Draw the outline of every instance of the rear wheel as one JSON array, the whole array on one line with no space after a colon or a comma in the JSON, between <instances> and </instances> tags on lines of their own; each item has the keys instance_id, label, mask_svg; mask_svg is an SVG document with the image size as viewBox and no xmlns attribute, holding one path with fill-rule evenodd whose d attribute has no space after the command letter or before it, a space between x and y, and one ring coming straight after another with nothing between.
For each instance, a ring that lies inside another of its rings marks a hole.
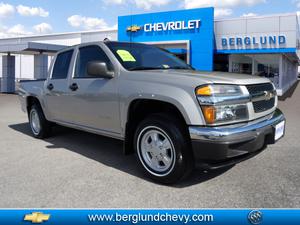
<instances>
[{"instance_id":1,"label":"rear wheel","mask_svg":"<svg viewBox=\"0 0 300 225\"><path fill-rule=\"evenodd\" d=\"M186 176L190 173L193 167L193 158L189 142L186 133L178 121L162 114L157 114L149 117L140 123L135 133L134 144L135 142L135 148L139 162L145 172L153 179L161 183L169 184L174 183Z\"/></svg>"},{"instance_id":2,"label":"rear wheel","mask_svg":"<svg viewBox=\"0 0 300 225\"><path fill-rule=\"evenodd\" d=\"M47 137L50 136L51 130L51 125L49 121L47 121L41 108L38 104L34 104L31 108L29 114L29 121L31 130L34 137L42 139Z\"/></svg>"}]
</instances>

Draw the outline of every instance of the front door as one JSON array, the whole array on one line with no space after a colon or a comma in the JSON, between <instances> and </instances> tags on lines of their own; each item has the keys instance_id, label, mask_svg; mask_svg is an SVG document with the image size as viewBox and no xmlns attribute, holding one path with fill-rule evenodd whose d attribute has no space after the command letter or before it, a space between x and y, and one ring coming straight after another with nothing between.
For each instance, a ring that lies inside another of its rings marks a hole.
<instances>
[{"instance_id":1,"label":"front door","mask_svg":"<svg viewBox=\"0 0 300 225\"><path fill-rule=\"evenodd\" d=\"M110 79L100 78L89 76L87 72L87 66L90 61L101 61L106 63L109 70L113 70L113 67L109 59L99 45L90 45L79 48L77 56L74 74L70 81L70 86L75 88L69 90L68 99L69 97L68 103L72 122L83 127L90 128L97 130L100 132L108 132L116 135L117 136L121 133L120 126L119 109L119 105L117 89L117 77Z\"/></svg>"}]
</instances>

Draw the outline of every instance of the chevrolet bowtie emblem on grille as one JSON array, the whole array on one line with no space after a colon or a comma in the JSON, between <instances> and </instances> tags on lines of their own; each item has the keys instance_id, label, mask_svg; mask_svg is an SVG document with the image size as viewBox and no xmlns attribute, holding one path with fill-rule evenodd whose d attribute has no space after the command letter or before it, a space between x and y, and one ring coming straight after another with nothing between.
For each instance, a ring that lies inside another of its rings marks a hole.
<instances>
[{"instance_id":1,"label":"chevrolet bowtie emblem on grille","mask_svg":"<svg viewBox=\"0 0 300 225\"><path fill-rule=\"evenodd\" d=\"M264 92L265 98L266 100L270 100L275 96L273 92L265 91Z\"/></svg>"},{"instance_id":2,"label":"chevrolet bowtie emblem on grille","mask_svg":"<svg viewBox=\"0 0 300 225\"><path fill-rule=\"evenodd\" d=\"M40 212L32 212L34 213L25 215L24 220L25 221L31 221L31 223L42 223L49 220L50 216L50 214L44 214Z\"/></svg>"},{"instance_id":3,"label":"chevrolet bowtie emblem on grille","mask_svg":"<svg viewBox=\"0 0 300 225\"><path fill-rule=\"evenodd\" d=\"M127 32L136 32L142 29L141 28L141 27L136 25L132 25L134 26L131 26L127 28Z\"/></svg>"}]
</instances>

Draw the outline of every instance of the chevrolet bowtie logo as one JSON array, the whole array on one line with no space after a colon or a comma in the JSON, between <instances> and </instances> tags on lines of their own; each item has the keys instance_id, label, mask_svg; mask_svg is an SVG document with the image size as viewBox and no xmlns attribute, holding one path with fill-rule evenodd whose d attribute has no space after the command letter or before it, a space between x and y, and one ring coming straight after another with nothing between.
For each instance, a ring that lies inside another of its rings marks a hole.
<instances>
[{"instance_id":1,"label":"chevrolet bowtie logo","mask_svg":"<svg viewBox=\"0 0 300 225\"><path fill-rule=\"evenodd\" d=\"M266 100L271 100L274 96L275 98L275 94L272 92L264 91L264 93Z\"/></svg>"},{"instance_id":2,"label":"chevrolet bowtie logo","mask_svg":"<svg viewBox=\"0 0 300 225\"><path fill-rule=\"evenodd\" d=\"M25 221L31 221L33 223L43 223L44 221L48 221L50 217L50 214L44 214L40 212L32 212L34 213L25 215L24 220Z\"/></svg>"},{"instance_id":3,"label":"chevrolet bowtie logo","mask_svg":"<svg viewBox=\"0 0 300 225\"><path fill-rule=\"evenodd\" d=\"M127 28L127 32L136 32L142 29L141 28L141 27L136 25L132 25L134 26L131 26Z\"/></svg>"}]
</instances>

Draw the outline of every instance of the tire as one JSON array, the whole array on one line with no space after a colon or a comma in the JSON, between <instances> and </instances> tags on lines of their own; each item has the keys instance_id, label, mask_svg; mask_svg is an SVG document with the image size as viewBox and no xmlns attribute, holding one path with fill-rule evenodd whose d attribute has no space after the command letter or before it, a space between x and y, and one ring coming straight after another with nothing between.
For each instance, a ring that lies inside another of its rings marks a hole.
<instances>
[{"instance_id":1,"label":"tire","mask_svg":"<svg viewBox=\"0 0 300 225\"><path fill-rule=\"evenodd\" d=\"M137 128L134 137L134 145L136 154L140 165L146 174L152 179L160 183L167 184L173 184L188 176L194 167L193 155L191 149L191 145L187 133L179 121L163 114L154 114L142 121Z\"/></svg>"},{"instance_id":2,"label":"tire","mask_svg":"<svg viewBox=\"0 0 300 225\"><path fill-rule=\"evenodd\" d=\"M48 121L46 119L42 110L41 106L37 104L35 104L30 108L29 115L29 122L32 133L35 138L42 139L49 137L51 133L51 123Z\"/></svg>"}]
</instances>

